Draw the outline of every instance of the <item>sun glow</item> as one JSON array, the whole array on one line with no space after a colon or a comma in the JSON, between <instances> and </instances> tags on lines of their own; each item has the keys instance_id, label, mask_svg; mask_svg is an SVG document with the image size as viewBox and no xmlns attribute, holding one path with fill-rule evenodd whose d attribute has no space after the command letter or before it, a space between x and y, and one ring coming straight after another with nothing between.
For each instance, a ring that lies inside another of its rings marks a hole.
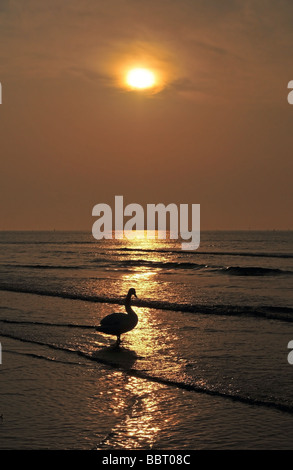
<instances>
[{"instance_id":1,"label":"sun glow","mask_svg":"<svg viewBox=\"0 0 293 470\"><path fill-rule=\"evenodd\" d=\"M127 74L126 78L126 82L129 87L136 89L142 89L140 90L151 88L155 86L156 82L156 78L154 73L150 70L142 68L135 68L130 70Z\"/></svg>"}]
</instances>

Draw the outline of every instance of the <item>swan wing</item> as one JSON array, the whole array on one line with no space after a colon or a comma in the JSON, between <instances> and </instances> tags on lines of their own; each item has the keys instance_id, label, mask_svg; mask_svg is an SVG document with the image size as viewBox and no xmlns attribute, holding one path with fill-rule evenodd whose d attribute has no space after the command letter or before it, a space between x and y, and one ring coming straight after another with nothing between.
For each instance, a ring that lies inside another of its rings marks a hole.
<instances>
[{"instance_id":1,"label":"swan wing","mask_svg":"<svg viewBox=\"0 0 293 470\"><path fill-rule=\"evenodd\" d=\"M124 320L125 322L126 314L122 313L118 312L120 313L113 313L103 318L100 323L103 326L117 326L121 325L121 324Z\"/></svg>"}]
</instances>

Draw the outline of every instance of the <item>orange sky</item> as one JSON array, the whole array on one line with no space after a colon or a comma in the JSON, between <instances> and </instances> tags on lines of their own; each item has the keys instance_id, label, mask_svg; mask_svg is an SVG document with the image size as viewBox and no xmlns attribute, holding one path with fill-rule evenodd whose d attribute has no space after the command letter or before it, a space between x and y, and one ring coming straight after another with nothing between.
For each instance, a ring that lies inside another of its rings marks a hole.
<instances>
[{"instance_id":1,"label":"orange sky","mask_svg":"<svg viewBox=\"0 0 293 470\"><path fill-rule=\"evenodd\" d=\"M126 203L176 203L201 204L201 229L293 229L292 207L293 197L292 187L293 107L287 103L287 83L293 79L292 55L293 35L293 5L291 1L181 0L134 0L88 1L0 0L0 78L3 102L0 106L1 190L1 229L62 229L91 230L93 222L92 207L99 203L114 204L114 195L123 195ZM125 69L137 63L153 67L160 73L162 86L155 94L128 90L120 82Z\"/></svg>"}]
</instances>

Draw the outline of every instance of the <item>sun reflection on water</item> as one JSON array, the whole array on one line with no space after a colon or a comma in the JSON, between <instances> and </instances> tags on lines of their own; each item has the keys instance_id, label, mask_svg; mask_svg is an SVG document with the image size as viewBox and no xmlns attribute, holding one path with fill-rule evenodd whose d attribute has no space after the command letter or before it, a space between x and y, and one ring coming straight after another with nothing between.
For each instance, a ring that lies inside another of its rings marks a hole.
<instances>
[{"instance_id":1,"label":"sun reflection on water","mask_svg":"<svg viewBox=\"0 0 293 470\"><path fill-rule=\"evenodd\" d=\"M139 318L138 324L135 329L125 334L122 340L122 344L115 353L120 369L124 369L128 372L125 376L123 386L120 385L119 390L111 390L116 399L111 401L111 406L115 408L112 412L121 417L106 439L101 444L100 448L125 449L151 449L156 443L161 432L165 432L168 427L172 425L172 414L168 415L168 411L162 411L162 403L167 395L164 380L183 380L183 371L184 365L176 355L173 346L176 341L177 333L164 322L165 315L160 318L151 308L142 308L133 306ZM156 273L152 271L136 273L138 272L125 273L121 278L121 282L126 285L124 290L138 282L137 292L138 297L144 298L148 294L149 284L145 286L143 280L148 279L156 286ZM126 364L124 358L131 353L136 355L136 359L130 364ZM124 407L127 399L128 407ZM161 384L159 378L163 379Z\"/></svg>"},{"instance_id":2,"label":"sun reflection on water","mask_svg":"<svg viewBox=\"0 0 293 470\"><path fill-rule=\"evenodd\" d=\"M109 434L99 446L97 450L110 448L113 449L151 449L155 442L160 431L167 426L167 421L160 410L160 392L164 387L163 385L134 377L125 377L125 384L123 392L128 398L128 406L126 409L123 402L124 409L121 418L114 427ZM119 412L121 412L121 405L118 398L116 402Z\"/></svg>"},{"instance_id":3,"label":"sun reflection on water","mask_svg":"<svg viewBox=\"0 0 293 470\"><path fill-rule=\"evenodd\" d=\"M172 425L172 415L168 416L168 411L162 412L162 403L167 395L164 380L178 380L182 379L184 367L174 348L174 344L178 344L177 330L172 327L172 323L165 321L167 312L158 313L149 308L139 306L139 300L152 299L164 300L165 296L164 285L159 275L161 268L143 265L133 266L128 270L121 270L115 281L119 284L119 291L125 293L133 286L136 290L138 299L133 299L133 308L138 316L138 323L134 330L122 335L122 345L117 349L105 348L97 350L97 358L102 359L119 368L123 378L119 383L118 387L111 388L109 395L109 406L112 412L117 418L116 424L98 448L127 449L152 448L157 440L159 433ZM127 242L127 248L136 249L155 247L155 241L149 240L134 239ZM168 262L168 253L155 251L148 254L148 259L160 263ZM129 251L130 260L143 258L144 254L139 251ZM111 338L109 342L114 342L115 338ZM123 312L123 307L118 309Z\"/></svg>"}]
</instances>

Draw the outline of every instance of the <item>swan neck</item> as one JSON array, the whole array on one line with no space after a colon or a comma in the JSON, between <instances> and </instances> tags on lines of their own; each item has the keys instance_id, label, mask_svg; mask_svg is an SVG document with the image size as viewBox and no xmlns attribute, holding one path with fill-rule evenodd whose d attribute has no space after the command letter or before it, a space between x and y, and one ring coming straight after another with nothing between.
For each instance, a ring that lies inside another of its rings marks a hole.
<instances>
[{"instance_id":1,"label":"swan neck","mask_svg":"<svg viewBox=\"0 0 293 470\"><path fill-rule=\"evenodd\" d=\"M135 315L136 317L136 314L134 310L132 308L130 304L131 302L131 297L126 296L128 297L126 297L125 306L126 312L131 315Z\"/></svg>"}]
</instances>

